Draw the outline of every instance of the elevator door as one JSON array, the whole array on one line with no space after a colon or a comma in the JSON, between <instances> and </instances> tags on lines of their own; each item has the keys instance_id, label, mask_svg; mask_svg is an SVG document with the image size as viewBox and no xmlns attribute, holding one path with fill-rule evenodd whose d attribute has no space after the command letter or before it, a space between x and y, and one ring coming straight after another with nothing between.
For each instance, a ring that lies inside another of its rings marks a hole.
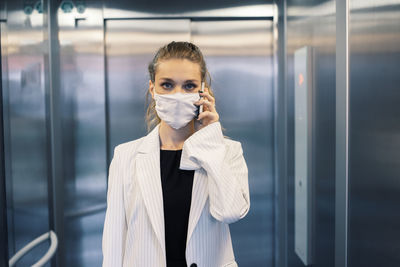
<instances>
[{"instance_id":1,"label":"elevator door","mask_svg":"<svg viewBox=\"0 0 400 267\"><path fill-rule=\"evenodd\" d=\"M275 205L274 190L275 178L273 161L274 149L274 78L272 21L262 20L230 20L207 21L202 20L192 21L187 19L149 20L134 19L130 20L107 20L105 29L106 61L106 84L108 95L109 110L108 114L109 152L118 144L146 136L145 117L145 95L148 88L149 75L146 68L159 47L171 41L190 41L198 45L204 54L212 80L211 87L215 93L217 111L220 115L221 124L226 130L223 134L241 142L248 167L251 204L250 211L246 217L238 222L230 225L235 256L239 266L274 266L274 215Z\"/></svg>"}]
</instances>

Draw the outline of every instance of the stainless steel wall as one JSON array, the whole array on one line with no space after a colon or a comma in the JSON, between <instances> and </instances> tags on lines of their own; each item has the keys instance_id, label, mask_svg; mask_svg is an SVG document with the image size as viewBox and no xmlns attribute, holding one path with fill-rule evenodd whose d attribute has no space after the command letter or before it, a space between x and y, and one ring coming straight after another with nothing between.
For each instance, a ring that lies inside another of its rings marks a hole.
<instances>
[{"instance_id":1,"label":"stainless steel wall","mask_svg":"<svg viewBox=\"0 0 400 267\"><path fill-rule=\"evenodd\" d=\"M293 267L298 266L304 266L294 251L294 117L294 90L298 77L294 77L294 52L304 46L311 46L314 52L313 57L314 78L313 127L314 148L313 165L313 173L315 193L314 228L313 237L314 245L313 266L329 267L334 265L335 211L335 100L335 60L336 22L334 1L314 1L310 4L297 1L287 1L287 26L286 45L287 75L286 79L287 123L287 159L288 163L287 170L287 184L288 188L287 195L288 222L287 229L287 266Z\"/></svg>"},{"instance_id":2,"label":"stainless steel wall","mask_svg":"<svg viewBox=\"0 0 400 267\"><path fill-rule=\"evenodd\" d=\"M61 186L64 193L64 214L63 218L65 251L64 266L100 266L102 261L101 242L106 203L107 177L107 170L108 166L106 144L106 118L104 64L104 37L102 9L101 3L88 2L79 9L75 6L71 12L66 12L59 7L57 13L59 48L59 66L60 88L62 114L60 119L62 123L63 155L63 173L64 183L56 186Z\"/></svg>"},{"instance_id":3,"label":"stainless steel wall","mask_svg":"<svg viewBox=\"0 0 400 267\"><path fill-rule=\"evenodd\" d=\"M52 229L58 234L57 266L100 266L102 261L101 238L106 204L107 164L105 113L104 42L102 3L91 3L73 7L71 12L51 1L8 1L2 8L1 36L2 54L2 86L3 92L2 107L4 115L4 134L6 169L6 184L8 231L8 259L34 238ZM29 266L42 257L48 249L48 242L44 242L21 259L16 266Z\"/></svg>"},{"instance_id":4,"label":"stainless steel wall","mask_svg":"<svg viewBox=\"0 0 400 267\"><path fill-rule=\"evenodd\" d=\"M400 80L400 1L370 1L350 0L349 46L350 118L349 139L349 235L348 266L354 267L363 266L400 266L400 214L399 210L400 198L400 94L399 88Z\"/></svg>"},{"instance_id":5,"label":"stainless steel wall","mask_svg":"<svg viewBox=\"0 0 400 267\"><path fill-rule=\"evenodd\" d=\"M1 105L0 112L0 219L0 266L6 266L8 257L8 235L7 218L6 192L5 169L4 136L4 132L3 130L4 126L3 117L3 105ZM2 2L0 5L0 65L4 65L2 63L4 59L2 49L2 40L4 40L5 35L3 35L5 15L3 10L5 10L4 5ZM3 104L3 84L2 73L4 69L0 68L0 100Z\"/></svg>"},{"instance_id":6,"label":"stainless steel wall","mask_svg":"<svg viewBox=\"0 0 400 267\"><path fill-rule=\"evenodd\" d=\"M8 1L7 6L7 12L4 16L1 26L2 86L3 92L2 107L4 118L5 170L6 174L6 185L8 230L8 253L9 257L13 256L18 250L35 238L49 230L48 192L47 183L48 170L45 101L44 55L43 14L34 9L31 10L25 6L23 1ZM36 249L34 254L29 254L20 261L20 266L25 266L39 259L47 250L48 245L46 241Z\"/></svg>"},{"instance_id":7,"label":"stainless steel wall","mask_svg":"<svg viewBox=\"0 0 400 267\"><path fill-rule=\"evenodd\" d=\"M279 266L304 266L294 251L294 219L293 215L294 185L294 85L298 78L294 76L293 54L295 50L304 46L310 46L314 49L315 111L313 115L315 146L314 164L315 180L314 255L313 266L399 266L400 262L398 238L400 234L398 226L400 221L397 205L400 201L398 178L400 174L398 158L399 114L400 96L398 92L400 43L400 1L306 1L287 0L289 1L277 1L281 21L279 37L284 41L279 60L282 70L279 89L285 91L280 95L282 102L278 102L284 110L277 119L285 119L285 124L280 126L279 130L284 130L287 135L286 139L280 141L285 154L286 174L279 170L287 181L283 186L283 200L287 203L285 216L280 217L282 222L286 224L282 236L285 240ZM336 128L338 124L348 124L348 157L345 162L348 166L348 179L337 173L337 157L345 156L337 146L337 140L346 141L347 135ZM347 88L338 88L336 79L339 67L337 58L349 61L349 75L342 77L349 83L348 92L348 103L336 103L337 96L345 96ZM336 121L337 108L348 106L349 121ZM348 35L344 28L337 29L337 20L341 20L349 15ZM334 208L338 202L347 203L334 198L340 195L348 197L348 205ZM340 42L349 40L348 51L337 45L338 37ZM338 180L345 182L345 187L335 187ZM344 7L349 3L349 13ZM338 194L335 190L345 190ZM337 231L341 226L344 231ZM339 5L344 8L335 9Z\"/></svg>"}]
</instances>

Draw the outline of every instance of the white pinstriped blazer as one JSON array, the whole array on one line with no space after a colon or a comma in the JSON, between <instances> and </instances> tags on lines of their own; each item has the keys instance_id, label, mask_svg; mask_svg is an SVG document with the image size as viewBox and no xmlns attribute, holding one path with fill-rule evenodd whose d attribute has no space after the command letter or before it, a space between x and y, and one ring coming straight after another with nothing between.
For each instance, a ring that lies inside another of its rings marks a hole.
<instances>
[{"instance_id":1,"label":"white pinstriped blazer","mask_svg":"<svg viewBox=\"0 0 400 267\"><path fill-rule=\"evenodd\" d=\"M195 132L184 142L180 165L180 169L189 170L195 170L194 176L186 246L186 260L188 266L207 267L237 267L233 251L229 228L229 224L239 220L248 213L250 206L250 200L248 182L248 170L243 154L241 143L223 137L220 122L214 122ZM107 199L107 207L102 240L103 267L131 266L136 267L166 267L163 203L160 168L160 156L159 123L149 134L139 139L124 143L115 147L109 171Z\"/></svg>"}]
</instances>

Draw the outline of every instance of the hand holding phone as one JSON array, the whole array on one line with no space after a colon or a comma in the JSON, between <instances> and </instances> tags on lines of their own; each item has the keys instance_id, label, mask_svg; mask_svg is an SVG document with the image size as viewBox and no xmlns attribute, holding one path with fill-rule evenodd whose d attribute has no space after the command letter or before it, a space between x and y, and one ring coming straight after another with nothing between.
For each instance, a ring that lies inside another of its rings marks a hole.
<instances>
[{"instance_id":1,"label":"hand holding phone","mask_svg":"<svg viewBox=\"0 0 400 267\"><path fill-rule=\"evenodd\" d=\"M215 99L210 93L209 88L205 88L205 84L206 83L202 82L201 89L199 92L200 97L198 101L196 101L197 109L197 117L195 123L195 129L196 131L214 122L220 121L219 120L219 115L216 110L215 105ZM207 107L205 111L203 107ZM203 90L207 89L206 92ZM198 104L201 103L200 105Z\"/></svg>"}]
</instances>

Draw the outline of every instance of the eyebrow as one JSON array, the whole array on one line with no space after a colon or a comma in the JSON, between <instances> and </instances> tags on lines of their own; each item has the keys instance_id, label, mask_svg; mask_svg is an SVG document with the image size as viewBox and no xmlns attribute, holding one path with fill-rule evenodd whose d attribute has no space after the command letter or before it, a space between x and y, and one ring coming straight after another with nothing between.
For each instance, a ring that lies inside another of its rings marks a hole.
<instances>
[{"instance_id":1,"label":"eyebrow","mask_svg":"<svg viewBox=\"0 0 400 267\"><path fill-rule=\"evenodd\" d=\"M174 80L166 77L161 77L163 78L159 78L167 81L171 81L174 82ZM196 79L189 79L191 80L187 80L184 82L200 82Z\"/></svg>"}]
</instances>

